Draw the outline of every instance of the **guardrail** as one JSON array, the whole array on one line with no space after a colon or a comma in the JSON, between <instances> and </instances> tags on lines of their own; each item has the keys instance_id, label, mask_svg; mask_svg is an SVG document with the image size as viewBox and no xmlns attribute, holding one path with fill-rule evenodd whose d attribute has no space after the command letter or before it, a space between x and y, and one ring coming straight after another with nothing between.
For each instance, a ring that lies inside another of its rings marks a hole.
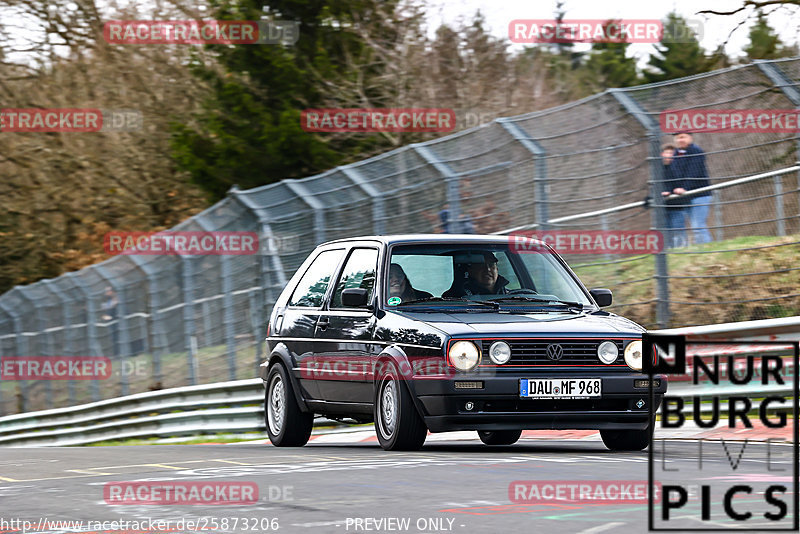
<instances>
[{"instance_id":1,"label":"guardrail","mask_svg":"<svg viewBox=\"0 0 800 534\"><path fill-rule=\"evenodd\" d=\"M81 445L103 441L122 439L196 435L224 432L264 431L263 405L264 389L261 379L250 379L176 388L136 394L77 406L12 415L0 418L0 446L58 446ZM686 335L688 341L723 339L734 341L777 341L798 342L800 338L800 316L787 318L653 331L658 334ZM769 393L777 395L792 395L791 387L770 388ZM724 398L729 392L715 388L712 394ZM672 393L680 395L683 390L677 383ZM760 385L759 392L768 392ZM330 422L320 417L322 424ZM720 354L728 354L721 348Z\"/></svg>"},{"instance_id":2,"label":"guardrail","mask_svg":"<svg viewBox=\"0 0 800 534\"><path fill-rule=\"evenodd\" d=\"M264 389L261 379L249 379L169 389L130 395L71 407L18 414L0 418L0 445L80 445L108 440L168 436L194 435L208 433L264 430L263 409Z\"/></svg>"},{"instance_id":3,"label":"guardrail","mask_svg":"<svg viewBox=\"0 0 800 534\"><path fill-rule=\"evenodd\" d=\"M650 331L654 334L673 335L682 335L687 336L687 340L693 340L697 341L721 339L735 341L785 341L796 342L800 341L800 316L793 316L784 318L699 326Z\"/></svg>"}]
</instances>

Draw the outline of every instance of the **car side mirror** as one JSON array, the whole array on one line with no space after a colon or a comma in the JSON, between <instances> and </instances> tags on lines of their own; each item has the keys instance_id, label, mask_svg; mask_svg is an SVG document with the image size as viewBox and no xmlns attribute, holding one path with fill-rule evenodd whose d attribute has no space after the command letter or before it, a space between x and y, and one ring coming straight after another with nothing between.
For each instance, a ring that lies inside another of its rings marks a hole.
<instances>
[{"instance_id":1,"label":"car side mirror","mask_svg":"<svg viewBox=\"0 0 800 534\"><path fill-rule=\"evenodd\" d=\"M369 292L363 288L351 288L342 290L342 305L345 307L367 307Z\"/></svg>"},{"instance_id":2,"label":"car side mirror","mask_svg":"<svg viewBox=\"0 0 800 534\"><path fill-rule=\"evenodd\" d=\"M590 289L590 294L598 305L600 307L606 307L611 305L612 301L612 294L611 290L602 288Z\"/></svg>"}]
</instances>

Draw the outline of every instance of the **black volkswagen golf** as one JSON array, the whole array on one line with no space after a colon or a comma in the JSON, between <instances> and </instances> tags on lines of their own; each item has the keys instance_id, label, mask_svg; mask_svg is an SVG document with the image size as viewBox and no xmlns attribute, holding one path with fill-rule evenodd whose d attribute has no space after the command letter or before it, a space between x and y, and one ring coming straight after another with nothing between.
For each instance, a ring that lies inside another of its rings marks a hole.
<instances>
[{"instance_id":1,"label":"black volkswagen golf","mask_svg":"<svg viewBox=\"0 0 800 534\"><path fill-rule=\"evenodd\" d=\"M260 372L266 388L265 416L268 435L275 446L303 446L309 439L315 414L349 422L374 422L379 443L386 450L413 450L422 447L428 431L475 430L487 446L516 443L524 429L598 429L606 446L613 450L642 450L649 444L653 422L650 417L648 376L642 373L642 326L600 308L611 304L611 291L604 289L587 290L561 257L546 244L531 240L496 236L454 235L401 235L353 238L326 243L317 247L299 268L277 300L268 324L267 355ZM657 405L666 389L666 378L658 375L653 383Z\"/></svg>"}]
</instances>

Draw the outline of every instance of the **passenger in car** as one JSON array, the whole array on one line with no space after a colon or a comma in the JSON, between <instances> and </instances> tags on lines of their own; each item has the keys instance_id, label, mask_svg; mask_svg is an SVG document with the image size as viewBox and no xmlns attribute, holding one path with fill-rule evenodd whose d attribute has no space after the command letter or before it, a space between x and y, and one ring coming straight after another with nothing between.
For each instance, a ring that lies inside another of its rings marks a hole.
<instances>
[{"instance_id":1,"label":"passenger in car","mask_svg":"<svg viewBox=\"0 0 800 534\"><path fill-rule=\"evenodd\" d=\"M471 263L466 266L465 277L460 285L454 282L453 286L442 295L444 297L459 297L478 294L507 294L506 286L509 284L509 280L500 275L498 271L498 259L493 253L489 252L483 253L484 261L479 263Z\"/></svg>"},{"instance_id":2,"label":"passenger in car","mask_svg":"<svg viewBox=\"0 0 800 534\"><path fill-rule=\"evenodd\" d=\"M390 297L399 297L404 302L432 297L432 294L424 291L414 289L411 283L403 269L399 264L393 263L390 266L389 283Z\"/></svg>"}]
</instances>

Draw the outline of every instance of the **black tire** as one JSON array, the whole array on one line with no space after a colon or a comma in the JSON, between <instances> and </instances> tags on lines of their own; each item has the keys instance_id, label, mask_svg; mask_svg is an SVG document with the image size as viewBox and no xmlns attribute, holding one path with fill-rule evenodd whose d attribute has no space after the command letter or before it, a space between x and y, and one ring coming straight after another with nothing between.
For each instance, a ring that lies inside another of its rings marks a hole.
<instances>
[{"instance_id":1,"label":"black tire","mask_svg":"<svg viewBox=\"0 0 800 534\"><path fill-rule=\"evenodd\" d=\"M641 430L600 430L601 438L608 449L614 451L639 451L644 449L650 444L651 438L651 427Z\"/></svg>"},{"instance_id":2,"label":"black tire","mask_svg":"<svg viewBox=\"0 0 800 534\"><path fill-rule=\"evenodd\" d=\"M375 391L374 408L374 424L379 443L384 450L420 450L427 436L427 428L413 403L410 392L399 376L394 364L388 363L379 377Z\"/></svg>"},{"instance_id":3,"label":"black tire","mask_svg":"<svg viewBox=\"0 0 800 534\"><path fill-rule=\"evenodd\" d=\"M301 411L294 394L293 387L286 370L282 364L276 363L271 366L267 377L265 397L265 422L270 440L273 445L280 447L295 447L305 445L309 440L313 425L314 414Z\"/></svg>"},{"instance_id":4,"label":"black tire","mask_svg":"<svg viewBox=\"0 0 800 534\"><path fill-rule=\"evenodd\" d=\"M510 445L516 443L521 437L522 430L503 430L501 431L478 431L478 434L482 442L487 445Z\"/></svg>"}]
</instances>

